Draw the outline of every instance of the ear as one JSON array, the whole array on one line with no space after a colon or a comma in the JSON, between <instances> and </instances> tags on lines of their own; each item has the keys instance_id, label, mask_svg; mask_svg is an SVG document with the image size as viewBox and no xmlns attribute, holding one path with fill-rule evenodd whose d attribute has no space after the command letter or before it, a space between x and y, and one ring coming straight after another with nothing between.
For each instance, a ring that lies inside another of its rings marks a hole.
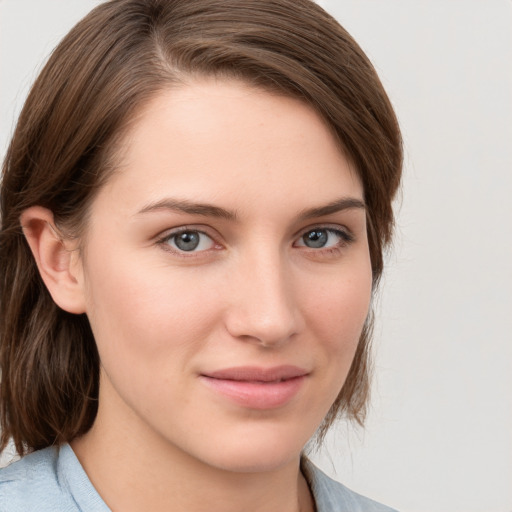
<instances>
[{"instance_id":1,"label":"ear","mask_svg":"<svg viewBox=\"0 0 512 512\"><path fill-rule=\"evenodd\" d=\"M83 271L77 248L76 241L64 238L55 226L53 214L50 210L37 206L24 210L20 217L20 223L37 265L40 274L48 290L54 301L59 307L68 312L78 314L85 312L85 298L83 286Z\"/></svg>"}]
</instances>

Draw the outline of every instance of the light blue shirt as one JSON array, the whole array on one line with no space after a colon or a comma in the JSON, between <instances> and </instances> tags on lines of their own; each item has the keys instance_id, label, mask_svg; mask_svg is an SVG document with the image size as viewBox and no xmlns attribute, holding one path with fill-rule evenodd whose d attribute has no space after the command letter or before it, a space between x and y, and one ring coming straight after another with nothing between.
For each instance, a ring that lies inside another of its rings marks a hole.
<instances>
[{"instance_id":1,"label":"light blue shirt","mask_svg":"<svg viewBox=\"0 0 512 512\"><path fill-rule=\"evenodd\" d=\"M64 444L60 448L50 447L30 454L0 470L0 512L110 512L110 510L101 498L91 483L69 444ZM331 479L306 459L303 464L303 472L309 484L316 504L317 512L396 512L391 509L351 491L341 484Z\"/></svg>"}]
</instances>

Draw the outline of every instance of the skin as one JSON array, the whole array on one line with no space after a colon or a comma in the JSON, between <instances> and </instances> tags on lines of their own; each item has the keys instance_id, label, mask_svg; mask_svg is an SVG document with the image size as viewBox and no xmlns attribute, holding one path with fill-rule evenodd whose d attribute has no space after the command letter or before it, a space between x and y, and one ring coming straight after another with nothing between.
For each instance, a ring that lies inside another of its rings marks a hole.
<instances>
[{"instance_id":1,"label":"skin","mask_svg":"<svg viewBox=\"0 0 512 512\"><path fill-rule=\"evenodd\" d=\"M101 356L99 412L91 431L71 444L94 486L113 511L149 510L208 511L279 511L314 510L311 496L299 468L301 450L322 421L345 381L367 313L371 294L371 270L361 183L323 121L311 108L297 100L264 92L235 81L202 80L159 93L136 117L125 140L118 169L93 202L81 254L50 233L51 213L37 208L25 213L22 222L43 276L56 302L69 311L87 313ZM240 404L205 384L201 376L220 369L242 366L265 368L292 364L306 373L294 395L280 407L260 408ZM180 251L174 236L177 228L202 233L196 251ZM324 247L308 247L304 235L316 229L327 238ZM223 210L181 208L186 202L207 204ZM340 211L311 211L344 200Z\"/></svg>"}]
</instances>

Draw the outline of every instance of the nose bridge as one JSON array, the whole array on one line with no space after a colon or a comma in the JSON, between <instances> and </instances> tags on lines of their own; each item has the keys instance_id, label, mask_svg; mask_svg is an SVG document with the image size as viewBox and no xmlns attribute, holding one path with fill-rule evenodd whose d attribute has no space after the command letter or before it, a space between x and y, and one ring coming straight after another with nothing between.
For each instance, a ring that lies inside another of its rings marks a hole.
<instances>
[{"instance_id":1,"label":"nose bridge","mask_svg":"<svg viewBox=\"0 0 512 512\"><path fill-rule=\"evenodd\" d=\"M237 287L236 300L232 305L228 316L229 320L227 326L232 335L252 339L267 347L284 342L300 330L300 321L298 309L291 279L291 269L287 260L281 252L278 247L260 247L256 250L250 251L249 255L240 258L235 286Z\"/></svg>"}]
</instances>

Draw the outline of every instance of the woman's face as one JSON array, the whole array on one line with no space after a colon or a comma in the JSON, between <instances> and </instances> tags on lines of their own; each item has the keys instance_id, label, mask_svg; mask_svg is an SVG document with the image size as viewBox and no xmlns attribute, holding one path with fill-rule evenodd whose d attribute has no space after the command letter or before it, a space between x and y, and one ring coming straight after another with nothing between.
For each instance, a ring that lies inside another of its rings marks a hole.
<instances>
[{"instance_id":1,"label":"woman's face","mask_svg":"<svg viewBox=\"0 0 512 512\"><path fill-rule=\"evenodd\" d=\"M328 411L346 379L370 303L371 276L362 185L319 116L311 108L294 99L273 95L236 82L205 80L158 94L136 119L125 141L119 168L93 201L79 278L83 286L86 308L102 363L98 422L118 426L121 436L219 468L246 471L274 468L296 459Z\"/></svg>"}]
</instances>

